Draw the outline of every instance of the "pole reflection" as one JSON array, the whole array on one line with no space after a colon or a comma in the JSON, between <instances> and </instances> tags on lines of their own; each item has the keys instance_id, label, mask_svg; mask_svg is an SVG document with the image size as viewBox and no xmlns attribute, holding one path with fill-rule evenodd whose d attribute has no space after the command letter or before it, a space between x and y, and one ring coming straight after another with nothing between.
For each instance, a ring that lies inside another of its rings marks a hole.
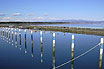
<instances>
[{"instance_id":1,"label":"pole reflection","mask_svg":"<svg viewBox=\"0 0 104 69\"><path fill-rule=\"evenodd\" d=\"M40 35L41 45L41 63L43 63L43 36L42 31L40 31Z\"/></svg>"},{"instance_id":2,"label":"pole reflection","mask_svg":"<svg viewBox=\"0 0 104 69\"><path fill-rule=\"evenodd\" d=\"M31 29L31 43L32 47L31 48L32 52L31 56L34 57L33 48L33 31Z\"/></svg>"},{"instance_id":3,"label":"pole reflection","mask_svg":"<svg viewBox=\"0 0 104 69\"><path fill-rule=\"evenodd\" d=\"M17 48L17 32L15 32L15 45Z\"/></svg>"},{"instance_id":4,"label":"pole reflection","mask_svg":"<svg viewBox=\"0 0 104 69\"><path fill-rule=\"evenodd\" d=\"M13 30L12 32L12 46L13 44Z\"/></svg>"},{"instance_id":5,"label":"pole reflection","mask_svg":"<svg viewBox=\"0 0 104 69\"><path fill-rule=\"evenodd\" d=\"M26 37L26 30L24 30L25 38L25 53L27 53L27 48Z\"/></svg>"},{"instance_id":6,"label":"pole reflection","mask_svg":"<svg viewBox=\"0 0 104 69\"><path fill-rule=\"evenodd\" d=\"M19 37L20 45L19 43L20 47L20 51L21 49L21 29L19 29Z\"/></svg>"}]
</instances>

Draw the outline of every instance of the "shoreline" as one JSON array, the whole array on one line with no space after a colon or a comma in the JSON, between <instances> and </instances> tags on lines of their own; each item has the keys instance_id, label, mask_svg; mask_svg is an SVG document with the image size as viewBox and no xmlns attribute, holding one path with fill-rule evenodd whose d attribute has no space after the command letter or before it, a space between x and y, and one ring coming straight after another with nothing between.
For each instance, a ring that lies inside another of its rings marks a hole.
<instances>
[{"instance_id":1,"label":"shoreline","mask_svg":"<svg viewBox=\"0 0 104 69\"><path fill-rule=\"evenodd\" d=\"M79 28L75 27L68 27L54 26L29 26L25 27L22 28L26 28L31 29L36 29L37 30L38 29L39 30L52 31L65 32L72 33L83 34L87 34L92 35L90 34L95 35L104 36L104 29L100 29L86 28L81 28L77 27Z\"/></svg>"}]
</instances>

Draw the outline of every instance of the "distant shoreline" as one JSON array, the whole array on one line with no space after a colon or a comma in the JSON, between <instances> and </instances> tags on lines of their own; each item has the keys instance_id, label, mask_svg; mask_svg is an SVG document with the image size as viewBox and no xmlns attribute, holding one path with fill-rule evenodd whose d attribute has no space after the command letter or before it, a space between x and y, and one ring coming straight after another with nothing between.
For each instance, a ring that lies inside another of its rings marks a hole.
<instances>
[{"instance_id":1,"label":"distant shoreline","mask_svg":"<svg viewBox=\"0 0 104 69\"><path fill-rule=\"evenodd\" d=\"M16 28L29 29L43 30L49 31L53 31L66 32L72 33L85 34L95 35L104 36L104 29L99 29L85 28L71 27L67 27L55 26L38 26L40 25L44 24L42 25L49 24L74 24L70 22L0 22L0 27L11 27ZM73 23L76 24L83 24L83 23ZM84 25L85 24L86 24L85 22ZM89 24L91 24L90 22ZM87 23L87 24L88 24L89 23Z\"/></svg>"}]
</instances>

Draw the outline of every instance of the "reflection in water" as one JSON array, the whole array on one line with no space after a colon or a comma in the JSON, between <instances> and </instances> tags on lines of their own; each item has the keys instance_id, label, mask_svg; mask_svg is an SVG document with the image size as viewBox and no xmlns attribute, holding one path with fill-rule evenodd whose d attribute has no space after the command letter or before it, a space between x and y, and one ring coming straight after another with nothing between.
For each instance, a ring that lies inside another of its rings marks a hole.
<instances>
[{"instance_id":1,"label":"reflection in water","mask_svg":"<svg viewBox=\"0 0 104 69\"><path fill-rule=\"evenodd\" d=\"M41 47L41 63L43 63L43 36L42 31L40 31L40 35Z\"/></svg>"},{"instance_id":2,"label":"reflection in water","mask_svg":"<svg viewBox=\"0 0 104 69\"><path fill-rule=\"evenodd\" d=\"M31 29L31 43L32 47L31 48L32 52L31 56L34 57L33 48L33 31Z\"/></svg>"},{"instance_id":3,"label":"reflection in water","mask_svg":"<svg viewBox=\"0 0 104 69\"><path fill-rule=\"evenodd\" d=\"M9 45L10 43L10 29L9 31Z\"/></svg>"},{"instance_id":4,"label":"reflection in water","mask_svg":"<svg viewBox=\"0 0 104 69\"><path fill-rule=\"evenodd\" d=\"M4 39L4 28L3 30L3 41Z\"/></svg>"},{"instance_id":5,"label":"reflection in water","mask_svg":"<svg viewBox=\"0 0 104 69\"><path fill-rule=\"evenodd\" d=\"M7 34L7 38L6 36L7 40L7 44L8 42L8 33L9 27L6 32Z\"/></svg>"},{"instance_id":6,"label":"reflection in water","mask_svg":"<svg viewBox=\"0 0 104 69\"><path fill-rule=\"evenodd\" d=\"M53 33L53 69L55 69L55 33Z\"/></svg>"},{"instance_id":7,"label":"reflection in water","mask_svg":"<svg viewBox=\"0 0 104 69\"><path fill-rule=\"evenodd\" d=\"M15 30L15 45L17 48L17 32Z\"/></svg>"},{"instance_id":8,"label":"reflection in water","mask_svg":"<svg viewBox=\"0 0 104 69\"><path fill-rule=\"evenodd\" d=\"M13 30L12 32L12 46L13 44Z\"/></svg>"},{"instance_id":9,"label":"reflection in water","mask_svg":"<svg viewBox=\"0 0 104 69\"><path fill-rule=\"evenodd\" d=\"M27 53L27 48L26 37L26 30L24 30L25 38L25 53Z\"/></svg>"},{"instance_id":10,"label":"reflection in water","mask_svg":"<svg viewBox=\"0 0 104 69\"><path fill-rule=\"evenodd\" d=\"M104 38L101 38L101 43L100 50L100 54L99 65L99 69L102 69L102 62L103 54L103 50Z\"/></svg>"},{"instance_id":11,"label":"reflection in water","mask_svg":"<svg viewBox=\"0 0 104 69\"><path fill-rule=\"evenodd\" d=\"M8 38L10 43L11 39L13 44L13 38L15 38L15 42L16 48L18 43L17 41L19 37L19 40L20 44L19 42L20 47L20 51L21 49L21 43L22 39L20 38L23 36L20 36L24 34L21 34L20 30L21 31L19 28L19 36L17 36L18 34L16 33L18 33L16 29L14 33L13 32L12 28L10 29L11 28L6 29L2 28L1 30L0 28L0 34L3 40L4 40L4 37L6 40L6 37L8 42ZM102 69L102 65L103 51L103 46L104 42L102 37L101 42L100 52L99 63L99 69ZM71 65L71 69L74 69L74 59L73 61L74 57L74 35L72 35L72 39L71 52L72 60ZM57 34L53 33L53 65L52 63L53 69L55 69L55 65L56 67L55 62L55 35ZM44 32L40 31L40 35L41 47L41 63L43 63L43 33ZM33 46L34 48L33 44L34 46L33 41L33 31L31 31L31 46L32 44L31 48L31 52L32 52L31 56L34 57L34 53ZM25 53L27 53L27 45L26 40L28 39L25 37L29 35L26 35L26 30L24 30L25 38ZM15 36L12 35L16 34L15 35ZM64 35L65 35L65 34L64 33Z\"/></svg>"},{"instance_id":12,"label":"reflection in water","mask_svg":"<svg viewBox=\"0 0 104 69\"><path fill-rule=\"evenodd\" d=\"M21 31L20 33L21 29L19 29L19 33L20 45L20 51L21 49Z\"/></svg>"},{"instance_id":13,"label":"reflection in water","mask_svg":"<svg viewBox=\"0 0 104 69\"><path fill-rule=\"evenodd\" d=\"M71 69L74 69L74 59L73 61L74 57L74 52L73 50L71 54L72 58L71 67Z\"/></svg>"}]
</instances>

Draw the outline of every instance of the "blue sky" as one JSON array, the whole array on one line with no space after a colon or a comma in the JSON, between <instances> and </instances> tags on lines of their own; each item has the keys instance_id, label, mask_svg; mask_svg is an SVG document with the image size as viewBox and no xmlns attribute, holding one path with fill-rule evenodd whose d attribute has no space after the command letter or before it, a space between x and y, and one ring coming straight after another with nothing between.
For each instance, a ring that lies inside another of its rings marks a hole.
<instances>
[{"instance_id":1,"label":"blue sky","mask_svg":"<svg viewBox=\"0 0 104 69\"><path fill-rule=\"evenodd\" d=\"M72 20L78 20L80 19L85 20L89 20L100 21L104 20L104 0L0 0L0 20L3 21L41 21L56 20L60 20L62 19L69 20L67 19Z\"/></svg>"}]
</instances>

